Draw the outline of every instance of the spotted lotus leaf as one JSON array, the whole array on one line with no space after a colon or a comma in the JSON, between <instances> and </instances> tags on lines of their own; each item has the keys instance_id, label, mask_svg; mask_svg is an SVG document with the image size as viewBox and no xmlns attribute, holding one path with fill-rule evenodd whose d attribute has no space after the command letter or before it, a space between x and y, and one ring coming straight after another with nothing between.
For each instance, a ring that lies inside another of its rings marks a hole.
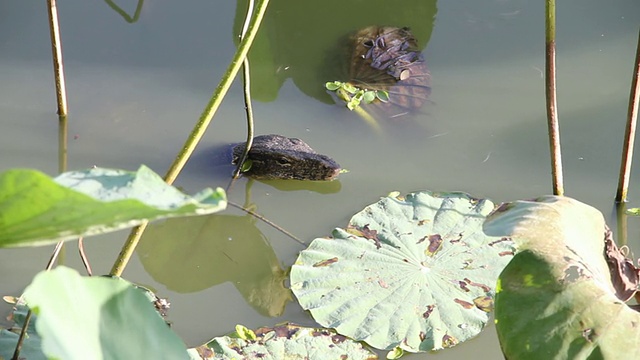
<instances>
[{"instance_id":1,"label":"spotted lotus leaf","mask_svg":"<svg viewBox=\"0 0 640 360\"><path fill-rule=\"evenodd\" d=\"M332 238L316 238L306 250L302 251L291 271L291 287L303 308L309 310L316 321L326 327L334 328L341 334L364 341L377 348L390 349L397 347L412 352L436 350L453 346L477 335L488 321L497 276L514 254L513 243L508 239L487 236L483 231L484 218L495 208L491 201L476 199L461 193L449 193L437 194L425 191L402 196L392 195L384 198L353 216L346 229L335 229Z\"/></svg>"},{"instance_id":2,"label":"spotted lotus leaf","mask_svg":"<svg viewBox=\"0 0 640 360\"><path fill-rule=\"evenodd\" d=\"M289 323L285 323L270 327L266 327L255 330L253 338L247 338L237 333L231 336L226 336L213 339L210 343L188 350L192 359L223 359L227 360L234 359L251 359L270 360L303 359L314 360L337 359L372 360L377 359L377 355L365 348L362 344L335 333L332 329L308 328Z\"/></svg>"}]
</instances>

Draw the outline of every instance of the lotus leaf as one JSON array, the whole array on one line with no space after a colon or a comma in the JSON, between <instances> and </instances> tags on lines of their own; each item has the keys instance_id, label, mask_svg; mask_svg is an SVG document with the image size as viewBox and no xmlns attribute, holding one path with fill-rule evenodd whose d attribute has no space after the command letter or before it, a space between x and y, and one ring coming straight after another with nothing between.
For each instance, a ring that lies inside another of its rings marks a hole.
<instances>
[{"instance_id":1,"label":"lotus leaf","mask_svg":"<svg viewBox=\"0 0 640 360\"><path fill-rule=\"evenodd\" d=\"M223 189L212 190L207 189L191 197L168 185L156 174L143 165L137 172L98 168L64 173L54 179L36 170L14 169L0 174L0 247L32 246L43 245L84 236L104 233L138 225L144 221L167 217L205 214L220 211L226 207L226 198Z\"/></svg>"},{"instance_id":2,"label":"lotus leaf","mask_svg":"<svg viewBox=\"0 0 640 360\"><path fill-rule=\"evenodd\" d=\"M42 340L42 350L50 359L83 360L91 358L98 359L188 359L187 349L181 339L169 328L142 291L126 281L118 278L90 277L82 277L74 270L61 266L53 270L39 273L25 290L24 297L28 305L38 317L35 329Z\"/></svg>"},{"instance_id":3,"label":"lotus leaf","mask_svg":"<svg viewBox=\"0 0 640 360\"><path fill-rule=\"evenodd\" d=\"M337 334L333 330L318 328L307 328L292 324L286 323L270 328L261 328L255 331L256 339L250 339L237 333L233 336L226 336L213 339L209 344L188 350L192 360L209 359L233 359L288 360L301 359L314 360L337 359L371 360L378 359L376 355L369 350L364 348L362 344Z\"/></svg>"},{"instance_id":4,"label":"lotus leaf","mask_svg":"<svg viewBox=\"0 0 640 360\"><path fill-rule=\"evenodd\" d=\"M633 359L640 358L640 315L616 297L605 258L605 236L607 232L603 216L600 212L592 207L567 197L547 196L531 201L520 201L503 205L487 222L485 230L488 234L510 238L517 243L520 250L500 275L495 304L496 327L505 358L516 359L610 359L618 358Z\"/></svg>"},{"instance_id":5,"label":"lotus leaf","mask_svg":"<svg viewBox=\"0 0 640 360\"><path fill-rule=\"evenodd\" d=\"M402 196L392 195L384 198L355 215L346 229L335 229L332 238L316 238L306 250L302 251L291 271L291 287L303 308L309 310L316 321L326 327L335 328L338 333L366 342L379 349L391 349L397 346L411 352L435 350L453 346L477 335L487 322L497 277L514 253L512 241L486 236L481 229L485 218L494 208L492 201L476 199L461 193L448 193L438 194L425 191Z\"/></svg>"}]
</instances>

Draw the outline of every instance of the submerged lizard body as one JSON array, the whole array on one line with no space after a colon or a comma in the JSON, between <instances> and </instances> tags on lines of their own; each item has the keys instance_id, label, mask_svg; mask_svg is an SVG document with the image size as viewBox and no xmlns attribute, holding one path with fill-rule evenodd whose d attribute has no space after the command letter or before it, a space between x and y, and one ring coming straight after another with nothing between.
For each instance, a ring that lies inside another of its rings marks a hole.
<instances>
[{"instance_id":1,"label":"submerged lizard body","mask_svg":"<svg viewBox=\"0 0 640 360\"><path fill-rule=\"evenodd\" d=\"M329 157L318 153L303 141L296 138L289 138L279 135L273 134L269 135L262 135L254 137L253 144L247 158L251 161L251 167L242 174L257 179L287 179L321 181L335 180L341 170L341 166ZM242 143L233 146L232 163L236 165L246 145Z\"/></svg>"}]
</instances>

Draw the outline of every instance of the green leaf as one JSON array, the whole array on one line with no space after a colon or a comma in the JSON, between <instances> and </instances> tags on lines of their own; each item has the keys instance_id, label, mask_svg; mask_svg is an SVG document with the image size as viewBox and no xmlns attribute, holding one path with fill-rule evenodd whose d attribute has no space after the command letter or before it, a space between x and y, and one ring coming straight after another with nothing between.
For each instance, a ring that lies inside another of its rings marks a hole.
<instances>
[{"instance_id":1,"label":"green leaf","mask_svg":"<svg viewBox=\"0 0 640 360\"><path fill-rule=\"evenodd\" d=\"M631 208L626 210L627 214L635 216L640 216L640 208Z\"/></svg>"},{"instance_id":2,"label":"green leaf","mask_svg":"<svg viewBox=\"0 0 640 360\"><path fill-rule=\"evenodd\" d=\"M348 109L353 111L356 108L360 105L360 99L353 97L347 104Z\"/></svg>"},{"instance_id":3,"label":"green leaf","mask_svg":"<svg viewBox=\"0 0 640 360\"><path fill-rule=\"evenodd\" d=\"M363 12L363 4L358 1L323 1L321 6L313 8L313 15L305 18L302 27L300 14L309 12L308 4L301 2L273 2L269 5L271 16L267 14L262 23L248 55L251 63L252 97L258 101L274 101L278 96L278 92L283 83L290 81L306 95L328 104L330 99L323 87L318 85L330 79L338 79L345 75L342 66L329 65L326 59L341 59L345 57L346 34L352 33L356 28L373 24L391 24L399 22L398 11L389 11L388 0L367 1L366 15L361 18L353 15ZM409 9L420 16L402 16L402 26L410 27L413 34L419 41L420 50L424 49L429 42L437 12L436 1L410 0L403 1L402 9ZM233 33L229 33L229 38L238 43L246 14L246 2L236 4ZM291 37L291 33L303 41L282 41Z\"/></svg>"},{"instance_id":4,"label":"green leaf","mask_svg":"<svg viewBox=\"0 0 640 360\"><path fill-rule=\"evenodd\" d=\"M342 100L346 102L349 102L351 99L351 94L348 93L345 89L341 88L336 91L336 95Z\"/></svg>"},{"instance_id":5,"label":"green leaf","mask_svg":"<svg viewBox=\"0 0 640 360\"><path fill-rule=\"evenodd\" d=\"M386 102L385 103L389 101L389 95L387 91L383 90L377 90L375 94L378 99L382 102Z\"/></svg>"},{"instance_id":6,"label":"green leaf","mask_svg":"<svg viewBox=\"0 0 640 360\"><path fill-rule=\"evenodd\" d=\"M24 297L28 305L38 317L35 328L42 339L42 349L48 358L71 360L84 360L88 358L103 359L188 359L187 351L183 343L161 318L141 290L122 279L99 277L82 277L74 270L61 266L51 271L39 273L25 291Z\"/></svg>"},{"instance_id":7,"label":"green leaf","mask_svg":"<svg viewBox=\"0 0 640 360\"><path fill-rule=\"evenodd\" d=\"M238 324L235 328L238 338L245 340L256 340L257 338L255 333L251 330L242 325Z\"/></svg>"},{"instance_id":8,"label":"green leaf","mask_svg":"<svg viewBox=\"0 0 640 360\"><path fill-rule=\"evenodd\" d=\"M386 358L391 360L395 360L401 358L404 354L404 349L403 351L400 347L396 347L387 353Z\"/></svg>"},{"instance_id":9,"label":"green leaf","mask_svg":"<svg viewBox=\"0 0 640 360\"><path fill-rule=\"evenodd\" d=\"M516 359L615 359L624 354L624 358L633 359L640 358L640 346L637 340L640 336L640 315L616 297L604 253L605 224L603 215L594 208L568 197L546 196L532 201L519 201L501 206L487 223L485 229L487 233L505 238L511 238L517 243L520 250L500 275L498 291L495 302L496 327L505 358Z\"/></svg>"},{"instance_id":10,"label":"green leaf","mask_svg":"<svg viewBox=\"0 0 640 360\"><path fill-rule=\"evenodd\" d=\"M490 201L475 199L461 193L436 194L424 191L401 196L389 196L367 207L352 218L347 229L335 229L332 238L317 238L302 252L291 270L291 288L303 308L310 310L315 320L323 326L334 328L341 334L364 341L377 348L390 349L397 347L410 352L427 351L449 347L477 335L487 322L496 280L500 272L509 260L514 250L511 242L487 236L481 231L484 220L494 207Z\"/></svg>"},{"instance_id":11,"label":"green leaf","mask_svg":"<svg viewBox=\"0 0 640 360\"><path fill-rule=\"evenodd\" d=\"M250 170L253 164L253 161L250 159L246 159L244 163L242 164L241 168L241 172L246 172Z\"/></svg>"},{"instance_id":12,"label":"green leaf","mask_svg":"<svg viewBox=\"0 0 640 360\"><path fill-rule=\"evenodd\" d=\"M342 88L346 91L351 94L355 94L359 89L353 85L349 83L343 83L342 86Z\"/></svg>"},{"instance_id":13,"label":"green leaf","mask_svg":"<svg viewBox=\"0 0 640 360\"><path fill-rule=\"evenodd\" d=\"M174 292L183 293L198 292L222 283L233 284L249 305L262 316L275 317L282 315L286 304L293 298L290 290L284 286L284 280L288 278L288 272L281 268L281 263L266 238L257 227L254 218L248 215L241 216L222 214L212 214L206 216L175 218L149 225L136 248L136 253L146 272L155 280ZM166 266L178 258L188 266Z\"/></svg>"},{"instance_id":14,"label":"green leaf","mask_svg":"<svg viewBox=\"0 0 640 360\"><path fill-rule=\"evenodd\" d=\"M327 82L325 85L326 90L335 91L337 90L343 86L343 83L338 81L333 81L335 82Z\"/></svg>"},{"instance_id":15,"label":"green leaf","mask_svg":"<svg viewBox=\"0 0 640 360\"><path fill-rule=\"evenodd\" d=\"M13 355L19 336L20 331L24 324L28 308L23 305L17 305L14 309L12 316L15 322L15 326L9 329L2 329L0 332L0 358L5 359L11 359ZM42 351L41 340L40 336L36 332L35 328L36 316L32 315L27 332L27 335L24 340L20 353L20 359L37 360L46 360L47 358Z\"/></svg>"},{"instance_id":16,"label":"green leaf","mask_svg":"<svg viewBox=\"0 0 640 360\"><path fill-rule=\"evenodd\" d=\"M207 189L191 197L168 185L156 174L147 167L143 166L136 172L98 168L82 171L75 171L64 173L54 179L36 170L14 169L0 174L0 247L32 246L43 245L84 236L104 233L138 225L144 221L176 216L198 215L216 212L226 208L226 196L222 189L213 190Z\"/></svg>"},{"instance_id":17,"label":"green leaf","mask_svg":"<svg viewBox=\"0 0 640 360\"><path fill-rule=\"evenodd\" d=\"M363 95L363 100L365 103L369 103L373 102L376 98L376 92L374 91L365 91Z\"/></svg>"},{"instance_id":18,"label":"green leaf","mask_svg":"<svg viewBox=\"0 0 640 360\"><path fill-rule=\"evenodd\" d=\"M257 338L253 340L227 336L215 338L208 344L189 350L192 359L206 358L200 354L208 354L207 359L251 359L268 360L295 359L321 360L332 359L353 359L372 360L377 359L376 355L362 346L362 344L337 334L333 330L318 328L307 328L292 324L281 324L271 328L261 328L255 331Z\"/></svg>"}]
</instances>

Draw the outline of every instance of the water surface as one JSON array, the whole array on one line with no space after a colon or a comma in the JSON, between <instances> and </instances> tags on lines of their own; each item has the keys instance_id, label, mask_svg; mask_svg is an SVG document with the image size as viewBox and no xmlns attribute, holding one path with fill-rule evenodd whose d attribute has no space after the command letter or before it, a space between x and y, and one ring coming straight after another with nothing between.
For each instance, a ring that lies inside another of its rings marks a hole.
<instances>
[{"instance_id":1,"label":"water surface","mask_svg":"<svg viewBox=\"0 0 640 360\"><path fill-rule=\"evenodd\" d=\"M229 196L235 203L253 203L258 212L306 242L345 225L351 215L391 191L464 191L496 202L530 198L551 192L542 70L544 66L543 3L525 1L404 2L380 10L366 1L326 2L323 8L294 1L272 1L258 47L254 49L255 104L257 134L277 133L302 138L318 151L330 155L351 172L342 175L336 187L287 190L287 184L253 182L247 199L246 180L237 183ZM139 20L130 24L102 2L67 1L59 5L69 98L69 168L96 166L136 169L141 163L163 175L198 118L234 52L241 10L232 2L191 1L187 6L170 1L145 2ZM600 209L610 222L640 13L637 1L617 1L613 5L596 1L570 1L558 5L558 96L567 194ZM212 250L206 239L173 234L173 244L148 236L124 274L129 280L148 285L170 299L173 327L191 347L231 330L237 322L252 328L288 320L307 325L315 323L292 301L284 307L246 301L268 297L255 289L277 289L270 281L293 263L302 246L261 222L254 222L233 209L223 215L232 216L237 230L225 233L230 262L202 255ZM57 168L57 119L45 5L13 0L0 5L0 168L33 167L54 175ZM329 76L340 76L331 59L336 43L347 32L372 24L412 26L432 73L432 100L416 114L401 121L381 121L382 134L338 104L322 89ZM235 84L177 184L191 193L208 186L227 186L228 168L217 168L206 163L212 148L244 139L242 90ZM2 294L18 294L37 271L43 268L51 248L0 251L0 265L6 274L0 283ZM95 273L108 273L127 232L85 240ZM436 356L451 359L464 358L481 346L487 358L502 358L493 328L484 332L479 338ZM81 268L72 243L68 245L65 263ZM630 244L637 254L638 222L631 218ZM636 165L631 179L631 201L640 184ZM286 298L274 296L273 302L284 306Z\"/></svg>"}]
</instances>

